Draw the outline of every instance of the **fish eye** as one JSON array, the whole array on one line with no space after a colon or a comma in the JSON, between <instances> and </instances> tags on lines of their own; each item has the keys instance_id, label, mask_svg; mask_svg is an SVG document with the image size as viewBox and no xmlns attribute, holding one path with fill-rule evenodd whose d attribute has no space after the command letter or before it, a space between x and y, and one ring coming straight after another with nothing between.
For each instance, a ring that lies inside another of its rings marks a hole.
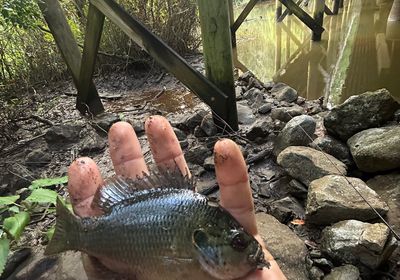
<instances>
[{"instance_id":1,"label":"fish eye","mask_svg":"<svg viewBox=\"0 0 400 280\"><path fill-rule=\"evenodd\" d=\"M231 244L234 249L238 251L242 251L248 247L249 242L245 237L244 233L240 232L238 232L234 234L231 241Z\"/></svg>"}]
</instances>

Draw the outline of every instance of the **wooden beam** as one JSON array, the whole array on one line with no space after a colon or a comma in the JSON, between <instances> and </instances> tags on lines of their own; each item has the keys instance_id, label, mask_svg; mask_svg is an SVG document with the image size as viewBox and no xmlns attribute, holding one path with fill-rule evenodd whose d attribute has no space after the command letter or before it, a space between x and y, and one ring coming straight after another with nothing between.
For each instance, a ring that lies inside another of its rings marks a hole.
<instances>
[{"instance_id":1,"label":"wooden beam","mask_svg":"<svg viewBox=\"0 0 400 280\"><path fill-rule=\"evenodd\" d=\"M58 0L38 0L37 3L45 19L64 60L66 63L69 70L72 75L74 83L77 89L79 86L79 80L81 61L82 57L80 51L62 8ZM90 82L88 97L89 100L91 100L90 104L87 104L92 114L97 114L105 110L104 109L94 84ZM78 108L82 114L87 112L87 107L84 108L79 106Z\"/></svg>"},{"instance_id":2,"label":"wooden beam","mask_svg":"<svg viewBox=\"0 0 400 280\"><path fill-rule=\"evenodd\" d=\"M281 18L282 14L282 2L281 4L280 0L276 0L276 19L279 23L279 18Z\"/></svg>"},{"instance_id":3,"label":"wooden beam","mask_svg":"<svg viewBox=\"0 0 400 280\"><path fill-rule=\"evenodd\" d=\"M90 2L115 24L137 44L156 60L157 62L174 75L215 111L226 121L228 118L227 104L228 96L211 82L205 78L202 74L189 65L186 61L160 39L146 28L143 24L134 17L128 14L122 7L112 0L90 0Z\"/></svg>"},{"instance_id":4,"label":"wooden beam","mask_svg":"<svg viewBox=\"0 0 400 280\"><path fill-rule=\"evenodd\" d=\"M324 9L325 5L325 0L314 0L314 9L313 16L314 20L319 26L323 26ZM312 40L315 41L320 41L322 36L322 32L319 32L313 31L312 36Z\"/></svg>"},{"instance_id":5,"label":"wooden beam","mask_svg":"<svg viewBox=\"0 0 400 280\"><path fill-rule=\"evenodd\" d=\"M320 25L310 16L301 8L294 3L293 0L280 0L283 5L284 5L294 14L307 26L314 32L317 34L321 34L324 30L324 28Z\"/></svg>"},{"instance_id":6,"label":"wooden beam","mask_svg":"<svg viewBox=\"0 0 400 280\"><path fill-rule=\"evenodd\" d=\"M325 14L328 15L335 15L333 13L327 5L325 5L324 10Z\"/></svg>"},{"instance_id":7,"label":"wooden beam","mask_svg":"<svg viewBox=\"0 0 400 280\"><path fill-rule=\"evenodd\" d=\"M334 0L333 10L333 14L336 15L337 15L339 11L340 1L341 0Z\"/></svg>"},{"instance_id":8,"label":"wooden beam","mask_svg":"<svg viewBox=\"0 0 400 280\"><path fill-rule=\"evenodd\" d=\"M287 7L285 10L277 20L278 22L282 22L285 18L288 14L289 16L291 12ZM298 0L296 3L296 5L300 6L300 4L304 1L302 0Z\"/></svg>"},{"instance_id":9,"label":"wooden beam","mask_svg":"<svg viewBox=\"0 0 400 280\"><path fill-rule=\"evenodd\" d=\"M254 7L259 1L260 0L250 0L249 2L244 9L235 22L232 27L232 33L236 32L243 22L247 17Z\"/></svg>"},{"instance_id":10,"label":"wooden beam","mask_svg":"<svg viewBox=\"0 0 400 280\"><path fill-rule=\"evenodd\" d=\"M238 130L238 122L236 104L236 98L234 85L233 62L230 21L228 0L208 1L210 0L198 0L198 4L203 46L203 50L205 61L206 74L209 80L213 83L228 96L228 101L226 105L228 120L226 120L233 130ZM214 121L219 120L215 116ZM246 18L242 16L242 19Z\"/></svg>"},{"instance_id":11,"label":"wooden beam","mask_svg":"<svg viewBox=\"0 0 400 280\"><path fill-rule=\"evenodd\" d=\"M101 37L102 32L104 24L104 15L95 7L91 4L89 4L87 19L87 23L85 37L79 80L78 92L77 101L77 108L85 107L85 104L91 103L90 97L91 87L93 75L95 68L96 58L100 43Z\"/></svg>"}]
</instances>

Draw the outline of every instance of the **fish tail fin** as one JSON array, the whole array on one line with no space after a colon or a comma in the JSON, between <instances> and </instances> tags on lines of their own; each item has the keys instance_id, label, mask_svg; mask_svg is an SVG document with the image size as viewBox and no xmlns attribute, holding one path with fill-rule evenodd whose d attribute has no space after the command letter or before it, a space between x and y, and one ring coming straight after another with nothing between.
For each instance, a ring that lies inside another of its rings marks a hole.
<instances>
[{"instance_id":1,"label":"fish tail fin","mask_svg":"<svg viewBox=\"0 0 400 280\"><path fill-rule=\"evenodd\" d=\"M56 223L56 227L52 238L47 246L45 251L45 255L51 255L63 252L69 250L74 249L78 247L77 245L79 241L79 230L81 226L79 219L72 214L67 207L63 204L59 198L57 198L56 209L57 218Z\"/></svg>"}]
</instances>

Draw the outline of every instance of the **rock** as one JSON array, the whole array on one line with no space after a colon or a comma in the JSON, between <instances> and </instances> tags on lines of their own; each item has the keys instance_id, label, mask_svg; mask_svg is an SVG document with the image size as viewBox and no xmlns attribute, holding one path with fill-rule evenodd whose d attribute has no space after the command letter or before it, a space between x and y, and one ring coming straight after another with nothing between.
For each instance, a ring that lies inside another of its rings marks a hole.
<instances>
[{"instance_id":1,"label":"rock","mask_svg":"<svg viewBox=\"0 0 400 280\"><path fill-rule=\"evenodd\" d=\"M204 131L199 127L201 126L197 126L194 130L194 131L193 135L198 138L203 138L207 137L207 136Z\"/></svg>"},{"instance_id":2,"label":"rock","mask_svg":"<svg viewBox=\"0 0 400 280\"><path fill-rule=\"evenodd\" d=\"M319 137L314 140L310 146L316 149L318 147L324 152L333 156L343 162L347 164L350 164L352 160L351 158L350 151L347 145L340 141L328 135L324 135L326 136Z\"/></svg>"},{"instance_id":3,"label":"rock","mask_svg":"<svg viewBox=\"0 0 400 280\"><path fill-rule=\"evenodd\" d=\"M310 280L319 280L323 279L324 275L324 273L320 268L313 266L310 270L309 274L310 276Z\"/></svg>"},{"instance_id":4,"label":"rock","mask_svg":"<svg viewBox=\"0 0 400 280\"><path fill-rule=\"evenodd\" d=\"M271 117L274 119L281 120L279 121L287 122L293 118L293 117L301 115L305 113L305 110L301 107L297 105L296 105L289 107L285 107L273 108L271 111Z\"/></svg>"},{"instance_id":5,"label":"rock","mask_svg":"<svg viewBox=\"0 0 400 280\"><path fill-rule=\"evenodd\" d=\"M296 101L298 97L297 91L289 86L283 83L277 83L271 90L271 94L277 98L277 100L281 101L292 102Z\"/></svg>"},{"instance_id":6,"label":"rock","mask_svg":"<svg viewBox=\"0 0 400 280\"><path fill-rule=\"evenodd\" d=\"M215 170L214 156L210 156L208 157L204 160L204 164L203 165L204 169L208 171L212 171Z\"/></svg>"},{"instance_id":7,"label":"rock","mask_svg":"<svg viewBox=\"0 0 400 280\"><path fill-rule=\"evenodd\" d=\"M189 146L189 143L187 139L184 140L180 141L179 140L180 145L183 151L185 149Z\"/></svg>"},{"instance_id":8,"label":"rock","mask_svg":"<svg viewBox=\"0 0 400 280\"><path fill-rule=\"evenodd\" d=\"M243 98L243 88L240 86L236 86L235 89L236 100L242 100Z\"/></svg>"},{"instance_id":9,"label":"rock","mask_svg":"<svg viewBox=\"0 0 400 280\"><path fill-rule=\"evenodd\" d=\"M75 124L60 124L52 127L47 130L45 136L46 141L50 144L61 143L65 144L77 142L79 139L79 134L82 128L81 125Z\"/></svg>"},{"instance_id":10,"label":"rock","mask_svg":"<svg viewBox=\"0 0 400 280\"><path fill-rule=\"evenodd\" d=\"M89 133L83 140L81 144L80 145L80 151L81 155L84 155L89 154L93 152L98 152L104 150L106 146L106 140L101 137L96 133Z\"/></svg>"},{"instance_id":11,"label":"rock","mask_svg":"<svg viewBox=\"0 0 400 280\"><path fill-rule=\"evenodd\" d=\"M396 240L391 236L389 230L384 223L370 224L355 220L347 220L336 223L330 227L325 228L322 232L321 241L321 250L335 260L342 263L350 263L356 265L356 266L363 265L371 269L376 269L379 265L390 257L396 247Z\"/></svg>"},{"instance_id":12,"label":"rock","mask_svg":"<svg viewBox=\"0 0 400 280\"><path fill-rule=\"evenodd\" d=\"M31 249L27 248L22 248L12 252L7 258L6 267L5 265L4 270L1 275L1 279L10 279L9 276L16 271L16 270L31 254Z\"/></svg>"},{"instance_id":13,"label":"rock","mask_svg":"<svg viewBox=\"0 0 400 280\"><path fill-rule=\"evenodd\" d=\"M369 129L358 133L351 137L347 142L350 148L351 153L357 166L361 171L368 172L388 171L393 169L400 168L400 126L390 126L392 127L375 128Z\"/></svg>"},{"instance_id":14,"label":"rock","mask_svg":"<svg viewBox=\"0 0 400 280\"><path fill-rule=\"evenodd\" d=\"M334 267L333 263L325 258L316 258L314 259L313 260L313 264L318 267L324 271L329 271Z\"/></svg>"},{"instance_id":15,"label":"rock","mask_svg":"<svg viewBox=\"0 0 400 280\"><path fill-rule=\"evenodd\" d=\"M248 71L244 73L240 76L239 76L238 80L240 81L244 81L248 83L250 78L255 76L249 71Z\"/></svg>"},{"instance_id":16,"label":"rock","mask_svg":"<svg viewBox=\"0 0 400 280\"><path fill-rule=\"evenodd\" d=\"M185 133L181 130L177 128L174 127L173 129L175 134L176 135L178 140L181 141L183 141L187 139L187 137Z\"/></svg>"},{"instance_id":17,"label":"rock","mask_svg":"<svg viewBox=\"0 0 400 280\"><path fill-rule=\"evenodd\" d=\"M377 176L371 179L366 182L369 187L376 191L383 201L384 201L388 204L389 210L386 216L387 221L392 225L398 233L400 230L400 172L396 172L391 174Z\"/></svg>"},{"instance_id":18,"label":"rock","mask_svg":"<svg viewBox=\"0 0 400 280\"><path fill-rule=\"evenodd\" d=\"M374 92L367 92L357 96L353 96L348 99L342 104L335 107L324 117L324 124L329 133L336 136L345 141L356 133L366 129L380 126L387 121L392 119L395 111L400 108L400 104L395 101L386 89L381 89Z\"/></svg>"},{"instance_id":19,"label":"rock","mask_svg":"<svg viewBox=\"0 0 400 280\"><path fill-rule=\"evenodd\" d=\"M246 134L246 136L249 140L253 141L257 140L259 142L267 142L267 138L268 134L269 136L271 123L267 120L259 117L249 129Z\"/></svg>"},{"instance_id":20,"label":"rock","mask_svg":"<svg viewBox=\"0 0 400 280\"><path fill-rule=\"evenodd\" d=\"M48 165L51 161L52 157L51 152L47 150L46 146L45 148L38 148L31 151L25 158L25 164L30 167L40 167Z\"/></svg>"},{"instance_id":21,"label":"rock","mask_svg":"<svg viewBox=\"0 0 400 280\"><path fill-rule=\"evenodd\" d=\"M272 109L272 105L271 103L267 103L262 105L258 108L258 113L263 114L268 114Z\"/></svg>"},{"instance_id":22,"label":"rock","mask_svg":"<svg viewBox=\"0 0 400 280\"><path fill-rule=\"evenodd\" d=\"M346 166L341 162L332 156L308 147L292 146L282 151L278 156L277 161L287 172L292 177L298 180L308 186L313 180L318 179L327 175L335 174L336 175L347 175Z\"/></svg>"},{"instance_id":23,"label":"rock","mask_svg":"<svg viewBox=\"0 0 400 280\"><path fill-rule=\"evenodd\" d=\"M201 145L199 145L189 149L185 154L185 158L188 162L200 165L203 165L205 159L213 153L208 149L208 148Z\"/></svg>"},{"instance_id":24,"label":"rock","mask_svg":"<svg viewBox=\"0 0 400 280\"><path fill-rule=\"evenodd\" d=\"M105 112L97 116L93 119L93 127L99 132L103 134L107 134L112 125L117 122L120 121L120 118L118 114L109 113Z\"/></svg>"},{"instance_id":25,"label":"rock","mask_svg":"<svg viewBox=\"0 0 400 280\"><path fill-rule=\"evenodd\" d=\"M251 88L243 94L243 98L247 100L248 101L248 105L251 105L255 103L255 102L259 103L261 101L262 103L263 97L263 93L260 89L256 88Z\"/></svg>"},{"instance_id":26,"label":"rock","mask_svg":"<svg viewBox=\"0 0 400 280\"><path fill-rule=\"evenodd\" d=\"M214 123L212 114L207 114L203 119L200 125L200 127L204 132L207 136L213 136L217 134L218 132L216 125Z\"/></svg>"},{"instance_id":27,"label":"rock","mask_svg":"<svg viewBox=\"0 0 400 280\"><path fill-rule=\"evenodd\" d=\"M295 199L291 197L285 197L285 198L275 201L270 204L270 214L280 221L281 223L285 224L289 222L291 220L295 218L303 218L304 216L304 209L299 202Z\"/></svg>"},{"instance_id":28,"label":"rock","mask_svg":"<svg viewBox=\"0 0 400 280\"><path fill-rule=\"evenodd\" d=\"M288 280L308 280L308 273L306 265L306 258L308 253L303 241L286 226L282 224L272 216L262 213L257 213L256 217L259 233L262 239L264 240L269 251L274 257Z\"/></svg>"},{"instance_id":29,"label":"rock","mask_svg":"<svg viewBox=\"0 0 400 280\"><path fill-rule=\"evenodd\" d=\"M254 122L256 119L252 111L252 109L247 106L237 103L237 107L238 119L239 124L249 125L250 124L254 123Z\"/></svg>"},{"instance_id":30,"label":"rock","mask_svg":"<svg viewBox=\"0 0 400 280\"><path fill-rule=\"evenodd\" d=\"M332 270L324 279L325 280L361 280L360 275L358 268L352 265L346 265L338 267L337 267L333 269Z\"/></svg>"},{"instance_id":31,"label":"rock","mask_svg":"<svg viewBox=\"0 0 400 280\"><path fill-rule=\"evenodd\" d=\"M292 196L301 200L303 200L307 198L308 191L306 186L294 179L289 182L289 192Z\"/></svg>"},{"instance_id":32,"label":"rock","mask_svg":"<svg viewBox=\"0 0 400 280\"><path fill-rule=\"evenodd\" d=\"M190 130L194 130L198 125L199 127L203 119L207 114L207 111L206 111L202 109L199 109L197 110L188 116L184 119L184 123L177 126L180 129L186 130L186 129Z\"/></svg>"},{"instance_id":33,"label":"rock","mask_svg":"<svg viewBox=\"0 0 400 280\"><path fill-rule=\"evenodd\" d=\"M290 146L306 146L312 142L312 138L311 138L314 134L316 127L316 121L311 117L306 115L302 115L293 118L287 123L283 129L278 135L275 141L274 153L276 156L282 151L286 148Z\"/></svg>"},{"instance_id":34,"label":"rock","mask_svg":"<svg viewBox=\"0 0 400 280\"><path fill-rule=\"evenodd\" d=\"M329 175L313 181L312 181L309 187L306 209L306 217L308 222L321 225L328 225L340 221L350 219L357 219L361 221L367 221L378 217L376 214L353 188L352 184L377 211L380 215L384 215L388 211L388 207L386 203L380 199L376 192L371 189L360 179L340 176L336 175Z\"/></svg>"},{"instance_id":35,"label":"rock","mask_svg":"<svg viewBox=\"0 0 400 280\"><path fill-rule=\"evenodd\" d=\"M395 122L400 123L400 109L398 109L394 114L394 121L397 121Z\"/></svg>"}]
</instances>

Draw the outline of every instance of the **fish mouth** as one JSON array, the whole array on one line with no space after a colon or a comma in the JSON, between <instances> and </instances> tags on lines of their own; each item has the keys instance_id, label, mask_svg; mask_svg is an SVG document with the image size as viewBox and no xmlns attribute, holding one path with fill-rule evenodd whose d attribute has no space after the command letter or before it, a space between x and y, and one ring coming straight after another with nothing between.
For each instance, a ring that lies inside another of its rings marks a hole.
<instances>
[{"instance_id":1,"label":"fish mouth","mask_svg":"<svg viewBox=\"0 0 400 280\"><path fill-rule=\"evenodd\" d=\"M254 255L250 256L250 259L256 264L256 268L261 270L262 269L265 267L269 269L270 268L270 264L265 258L263 250L261 246L258 246L256 253Z\"/></svg>"}]
</instances>

